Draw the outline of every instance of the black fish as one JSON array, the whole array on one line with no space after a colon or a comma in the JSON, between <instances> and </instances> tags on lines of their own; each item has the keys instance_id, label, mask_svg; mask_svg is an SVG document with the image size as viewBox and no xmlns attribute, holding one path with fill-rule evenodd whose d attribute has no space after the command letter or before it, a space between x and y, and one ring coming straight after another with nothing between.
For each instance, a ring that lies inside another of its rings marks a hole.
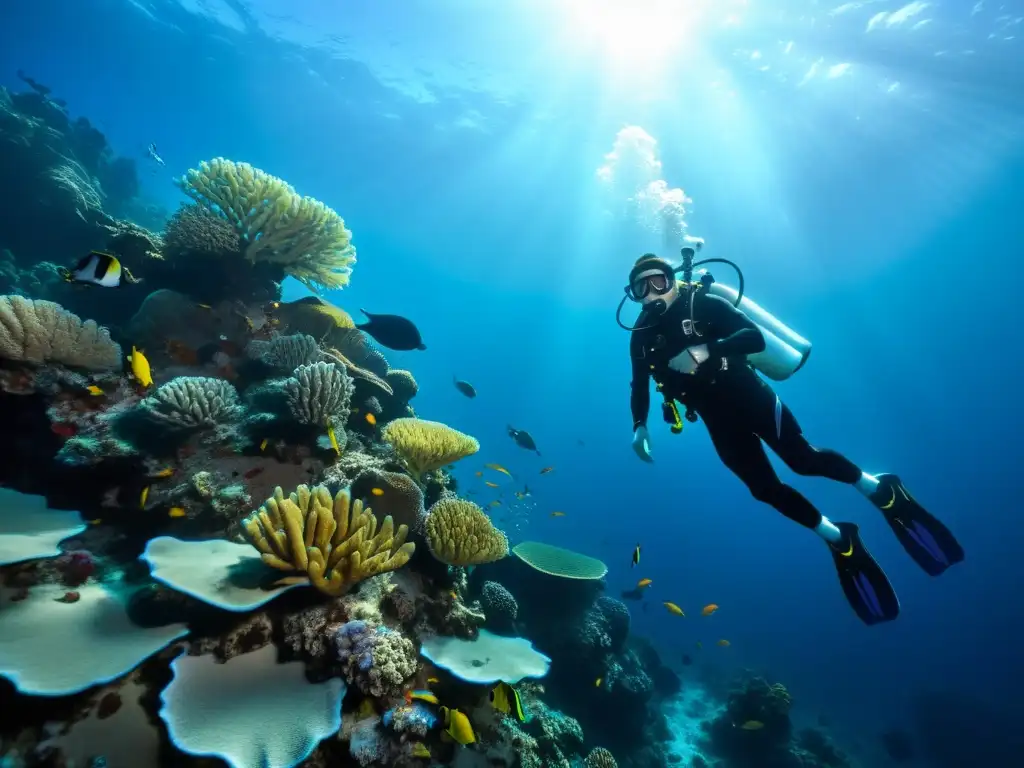
<instances>
[{"instance_id":1,"label":"black fish","mask_svg":"<svg viewBox=\"0 0 1024 768\"><path fill-rule=\"evenodd\" d=\"M472 399L476 397L477 393L474 387L469 383L465 381L459 380L453 378L454 385L458 391L468 398Z\"/></svg>"},{"instance_id":2,"label":"black fish","mask_svg":"<svg viewBox=\"0 0 1024 768\"><path fill-rule=\"evenodd\" d=\"M420 333L414 324L409 320L398 315L372 314L363 309L362 312L369 318L369 322L356 325L356 328L368 334L385 347L398 351L425 350L426 346L422 341Z\"/></svg>"},{"instance_id":3,"label":"black fish","mask_svg":"<svg viewBox=\"0 0 1024 768\"><path fill-rule=\"evenodd\" d=\"M687 654L683 654L681 660L683 665L688 666L692 665L693 661L692 657Z\"/></svg>"},{"instance_id":4,"label":"black fish","mask_svg":"<svg viewBox=\"0 0 1024 768\"><path fill-rule=\"evenodd\" d=\"M511 426L507 426L507 430L509 435L519 447L529 450L535 451L537 455L541 455L532 436L524 430L517 430Z\"/></svg>"}]
</instances>

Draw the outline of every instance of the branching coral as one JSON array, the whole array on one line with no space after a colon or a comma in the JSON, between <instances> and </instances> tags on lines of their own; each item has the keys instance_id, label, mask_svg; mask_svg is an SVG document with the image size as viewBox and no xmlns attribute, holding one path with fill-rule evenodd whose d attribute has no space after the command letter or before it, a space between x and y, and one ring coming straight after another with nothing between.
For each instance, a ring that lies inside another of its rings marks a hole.
<instances>
[{"instance_id":1,"label":"branching coral","mask_svg":"<svg viewBox=\"0 0 1024 768\"><path fill-rule=\"evenodd\" d=\"M268 340L253 340L246 346L246 353L248 357L280 370L291 371L303 365L315 363L321 360L322 354L314 338L305 334L296 334L287 336L278 336Z\"/></svg>"},{"instance_id":2,"label":"branching coral","mask_svg":"<svg viewBox=\"0 0 1024 768\"><path fill-rule=\"evenodd\" d=\"M198 204L190 204L181 207L171 218L165 229L163 254L169 259L177 259L189 255L195 255L218 258L240 255L242 244L238 234L230 223L223 217Z\"/></svg>"},{"instance_id":3,"label":"branching coral","mask_svg":"<svg viewBox=\"0 0 1024 768\"><path fill-rule=\"evenodd\" d=\"M454 497L447 497L436 502L429 511L425 525L427 542L434 557L448 565L459 566L477 565L502 559L508 555L508 540L504 533L497 529L481 508L472 502Z\"/></svg>"},{"instance_id":4,"label":"branching coral","mask_svg":"<svg viewBox=\"0 0 1024 768\"><path fill-rule=\"evenodd\" d=\"M109 332L92 321L85 321L53 302L29 299L16 295L0 296L0 358L36 364L50 362L96 371L119 369L122 364L121 347L110 338Z\"/></svg>"},{"instance_id":5,"label":"branching coral","mask_svg":"<svg viewBox=\"0 0 1024 768\"><path fill-rule=\"evenodd\" d=\"M349 407L354 385L344 368L333 363L318 362L297 367L292 377L286 381L285 388L291 413L298 422L311 425L324 425L331 421L336 421L338 425L343 425L349 415Z\"/></svg>"},{"instance_id":6,"label":"branching coral","mask_svg":"<svg viewBox=\"0 0 1024 768\"><path fill-rule=\"evenodd\" d=\"M229 422L241 416L244 410L239 402L237 393L233 386L225 380L205 377L183 377L174 379L158 388L155 392L140 403L139 407L151 418L171 428L186 429L215 426Z\"/></svg>"},{"instance_id":7,"label":"branching coral","mask_svg":"<svg viewBox=\"0 0 1024 768\"><path fill-rule=\"evenodd\" d=\"M419 481L425 472L435 470L473 454L479 450L479 443L475 438L464 434L442 423L414 418L401 418L388 423L382 432L383 439L394 447L414 477Z\"/></svg>"},{"instance_id":8,"label":"branching coral","mask_svg":"<svg viewBox=\"0 0 1024 768\"><path fill-rule=\"evenodd\" d=\"M348 284L355 255L350 234L340 216L329 207L310 197L302 197L287 183L246 163L237 163L219 157L210 162L201 163L199 169L191 169L178 183L184 192L212 212L224 217L232 226L244 245L245 256L252 262L262 261L280 264L289 274L311 289L339 289Z\"/></svg>"},{"instance_id":9,"label":"branching coral","mask_svg":"<svg viewBox=\"0 0 1024 768\"><path fill-rule=\"evenodd\" d=\"M405 542L409 529L404 525L395 530L392 519L386 516L378 531L378 519L359 500L352 502L347 491L342 490L333 498L326 487L301 485L287 498L279 486L262 507L243 521L244 531L267 565L284 571L308 575L311 583L326 594L338 596L360 581L374 575L394 570L406 564L415 550L415 544Z\"/></svg>"},{"instance_id":10,"label":"branching coral","mask_svg":"<svg viewBox=\"0 0 1024 768\"><path fill-rule=\"evenodd\" d=\"M405 681L417 671L418 654L414 645L399 632L371 622L356 620L347 622L335 632L335 648L348 682L356 684L364 694L378 698L399 695Z\"/></svg>"}]
</instances>

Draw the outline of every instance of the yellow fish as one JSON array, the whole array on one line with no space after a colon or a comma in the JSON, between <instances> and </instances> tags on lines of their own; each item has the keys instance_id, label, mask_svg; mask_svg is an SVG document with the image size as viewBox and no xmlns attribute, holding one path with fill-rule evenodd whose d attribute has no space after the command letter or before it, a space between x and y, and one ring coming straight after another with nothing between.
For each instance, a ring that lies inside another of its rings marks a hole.
<instances>
[{"instance_id":1,"label":"yellow fish","mask_svg":"<svg viewBox=\"0 0 1024 768\"><path fill-rule=\"evenodd\" d=\"M102 523L101 519L97 518L92 520L87 521L89 525L98 525Z\"/></svg>"},{"instance_id":2,"label":"yellow fish","mask_svg":"<svg viewBox=\"0 0 1024 768\"><path fill-rule=\"evenodd\" d=\"M526 722L526 717L518 691L508 683L501 681L491 691L489 697L492 706L499 711L514 718L520 722Z\"/></svg>"},{"instance_id":3,"label":"yellow fish","mask_svg":"<svg viewBox=\"0 0 1024 768\"><path fill-rule=\"evenodd\" d=\"M764 723L760 721L754 720L749 720L741 725L740 727L742 730L753 731L759 730L764 727Z\"/></svg>"},{"instance_id":4,"label":"yellow fish","mask_svg":"<svg viewBox=\"0 0 1024 768\"><path fill-rule=\"evenodd\" d=\"M439 679L435 677L428 677L427 680L427 684L431 684L438 683Z\"/></svg>"},{"instance_id":5,"label":"yellow fish","mask_svg":"<svg viewBox=\"0 0 1024 768\"><path fill-rule=\"evenodd\" d=\"M412 745L410 752L411 757L423 759L428 759L432 756L430 751L422 742L417 742Z\"/></svg>"},{"instance_id":6,"label":"yellow fish","mask_svg":"<svg viewBox=\"0 0 1024 768\"><path fill-rule=\"evenodd\" d=\"M731 645L730 641L729 641L725 639L721 639L716 643L721 647L728 647Z\"/></svg>"},{"instance_id":7,"label":"yellow fish","mask_svg":"<svg viewBox=\"0 0 1024 768\"><path fill-rule=\"evenodd\" d=\"M334 429L332 425L328 424L327 429L327 435L329 439L332 448L339 456L341 452Z\"/></svg>"},{"instance_id":8,"label":"yellow fish","mask_svg":"<svg viewBox=\"0 0 1024 768\"><path fill-rule=\"evenodd\" d=\"M371 488L371 495L379 497L384 495L384 490L378 487Z\"/></svg>"},{"instance_id":9,"label":"yellow fish","mask_svg":"<svg viewBox=\"0 0 1024 768\"><path fill-rule=\"evenodd\" d=\"M458 743L464 745L473 744L476 740L475 735L471 724L467 716L458 709L451 709L441 706L439 712L443 720L445 733Z\"/></svg>"},{"instance_id":10,"label":"yellow fish","mask_svg":"<svg viewBox=\"0 0 1024 768\"><path fill-rule=\"evenodd\" d=\"M377 422L376 417L371 413L366 413L365 418L366 422L372 426L375 426Z\"/></svg>"},{"instance_id":11,"label":"yellow fish","mask_svg":"<svg viewBox=\"0 0 1024 768\"><path fill-rule=\"evenodd\" d=\"M95 385L90 385L86 388L88 393L94 396L99 396L104 394L104 391L99 387Z\"/></svg>"},{"instance_id":12,"label":"yellow fish","mask_svg":"<svg viewBox=\"0 0 1024 768\"><path fill-rule=\"evenodd\" d=\"M637 588L640 589L650 586L653 582L653 580L649 578L644 578L639 580L637 584Z\"/></svg>"},{"instance_id":13,"label":"yellow fish","mask_svg":"<svg viewBox=\"0 0 1024 768\"><path fill-rule=\"evenodd\" d=\"M492 463L487 463L485 467L502 473L512 478L512 473L500 464Z\"/></svg>"},{"instance_id":14,"label":"yellow fish","mask_svg":"<svg viewBox=\"0 0 1024 768\"><path fill-rule=\"evenodd\" d=\"M599 677L598 677L594 683L595 687L600 687L603 681L603 678Z\"/></svg>"},{"instance_id":15,"label":"yellow fish","mask_svg":"<svg viewBox=\"0 0 1024 768\"><path fill-rule=\"evenodd\" d=\"M490 508L491 507L496 507L501 505L501 501L499 500L495 500L489 503Z\"/></svg>"},{"instance_id":16,"label":"yellow fish","mask_svg":"<svg viewBox=\"0 0 1024 768\"><path fill-rule=\"evenodd\" d=\"M492 488L496 488L500 487L498 484L490 481L485 481L485 485Z\"/></svg>"},{"instance_id":17,"label":"yellow fish","mask_svg":"<svg viewBox=\"0 0 1024 768\"><path fill-rule=\"evenodd\" d=\"M265 438L261 441L260 446L260 450L261 452L265 451L269 443L269 438Z\"/></svg>"},{"instance_id":18,"label":"yellow fish","mask_svg":"<svg viewBox=\"0 0 1024 768\"><path fill-rule=\"evenodd\" d=\"M145 509L146 503L149 495L150 487L146 485L143 489L140 496L139 509Z\"/></svg>"},{"instance_id":19,"label":"yellow fish","mask_svg":"<svg viewBox=\"0 0 1024 768\"><path fill-rule=\"evenodd\" d=\"M153 385L153 381L150 364L144 354L133 346L132 353L126 358L130 364L131 374L134 379L141 387L146 388Z\"/></svg>"},{"instance_id":20,"label":"yellow fish","mask_svg":"<svg viewBox=\"0 0 1024 768\"><path fill-rule=\"evenodd\" d=\"M711 615L718 610L719 606L713 603L709 604L702 609L702 615L707 616Z\"/></svg>"},{"instance_id":21,"label":"yellow fish","mask_svg":"<svg viewBox=\"0 0 1024 768\"><path fill-rule=\"evenodd\" d=\"M410 690L405 693L405 697L406 703L411 704L413 700L420 700L430 704L437 705L439 701L436 695L430 691L420 689L422 690Z\"/></svg>"},{"instance_id":22,"label":"yellow fish","mask_svg":"<svg viewBox=\"0 0 1024 768\"><path fill-rule=\"evenodd\" d=\"M666 608L671 614L679 616L685 616L684 612L679 606L674 603L667 601L663 603Z\"/></svg>"},{"instance_id":23,"label":"yellow fish","mask_svg":"<svg viewBox=\"0 0 1024 768\"><path fill-rule=\"evenodd\" d=\"M176 470L172 467L167 467L149 476L154 479L166 478L172 476Z\"/></svg>"},{"instance_id":24,"label":"yellow fish","mask_svg":"<svg viewBox=\"0 0 1024 768\"><path fill-rule=\"evenodd\" d=\"M555 511L551 513L550 514L551 517L564 517L566 513L559 511Z\"/></svg>"},{"instance_id":25,"label":"yellow fish","mask_svg":"<svg viewBox=\"0 0 1024 768\"><path fill-rule=\"evenodd\" d=\"M174 518L180 518L186 516L186 512L184 508L179 506L175 506L170 509L168 513L169 517Z\"/></svg>"}]
</instances>

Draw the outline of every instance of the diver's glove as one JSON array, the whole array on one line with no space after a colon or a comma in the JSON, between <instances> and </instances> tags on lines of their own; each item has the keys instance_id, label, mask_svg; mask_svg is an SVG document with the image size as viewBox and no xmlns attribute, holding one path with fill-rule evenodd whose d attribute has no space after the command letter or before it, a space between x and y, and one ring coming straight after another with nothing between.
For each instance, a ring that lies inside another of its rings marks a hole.
<instances>
[{"instance_id":1,"label":"diver's glove","mask_svg":"<svg viewBox=\"0 0 1024 768\"><path fill-rule=\"evenodd\" d=\"M640 459L649 463L653 462L650 449L650 437L646 426L640 425L635 430L632 442L632 447Z\"/></svg>"}]
</instances>

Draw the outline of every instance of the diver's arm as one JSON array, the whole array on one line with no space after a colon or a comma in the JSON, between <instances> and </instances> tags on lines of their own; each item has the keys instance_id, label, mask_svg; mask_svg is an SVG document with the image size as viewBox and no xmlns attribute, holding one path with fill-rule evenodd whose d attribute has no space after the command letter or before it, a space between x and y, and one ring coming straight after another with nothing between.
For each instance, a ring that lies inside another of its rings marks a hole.
<instances>
[{"instance_id":1,"label":"diver's arm","mask_svg":"<svg viewBox=\"0 0 1024 768\"><path fill-rule=\"evenodd\" d=\"M634 333L630 346L632 365L632 372L630 406L633 420L633 430L645 425L649 411L650 403L650 376L649 367L640 353L640 345Z\"/></svg>"},{"instance_id":2,"label":"diver's arm","mask_svg":"<svg viewBox=\"0 0 1024 768\"><path fill-rule=\"evenodd\" d=\"M708 355L713 359L754 354L761 352L766 348L766 342L760 329L742 312L725 299L714 295L704 295L701 309L703 317L711 326L718 339L707 343Z\"/></svg>"}]
</instances>

